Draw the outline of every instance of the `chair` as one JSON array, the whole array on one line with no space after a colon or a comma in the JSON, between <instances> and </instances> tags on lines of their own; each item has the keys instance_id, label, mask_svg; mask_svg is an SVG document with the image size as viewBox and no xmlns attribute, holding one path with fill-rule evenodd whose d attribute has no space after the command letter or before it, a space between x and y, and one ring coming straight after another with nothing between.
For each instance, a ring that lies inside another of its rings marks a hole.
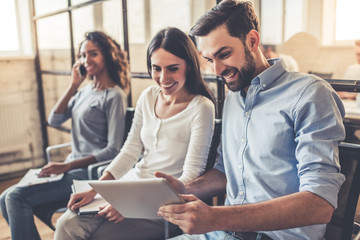
<instances>
[{"instance_id":1,"label":"chair","mask_svg":"<svg viewBox=\"0 0 360 240\"><path fill-rule=\"evenodd\" d=\"M221 128L222 120L220 119L215 119L215 122L214 131L210 147L208 156L207 163L205 171L209 170L209 169L213 168L214 165L216 161L217 155L217 149L219 145L221 137Z\"/></svg>"},{"instance_id":2,"label":"chair","mask_svg":"<svg viewBox=\"0 0 360 240\"><path fill-rule=\"evenodd\" d=\"M65 210L69 199L65 201L56 201L44 204L38 206L33 209L35 215L43 222L53 230L55 230L55 227L52 222L52 217L54 213L58 211ZM127 137L127 135L131 127L135 109L128 106L125 118L124 142ZM95 173L98 167L111 162L111 160L107 160L109 161L105 161L89 165L88 168L88 176L89 180L94 179ZM60 144L52 146L47 147L46 152L46 157L48 162L52 161L51 160L51 154L50 154L52 150L61 148L71 146L71 143L63 143L65 144Z\"/></svg>"},{"instance_id":3,"label":"chair","mask_svg":"<svg viewBox=\"0 0 360 240\"><path fill-rule=\"evenodd\" d=\"M310 71L307 73L315 75L323 79L331 79L333 74L334 73L323 73L311 71Z\"/></svg>"},{"instance_id":4,"label":"chair","mask_svg":"<svg viewBox=\"0 0 360 240\"><path fill-rule=\"evenodd\" d=\"M341 168L341 172L345 175L346 179L340 189L338 196L338 208L334 212L331 221L327 225L326 231L324 236L326 240L352 240L353 228L357 226L354 222L354 218L358 200L360 191L360 145L356 144L342 142L339 147L339 157Z\"/></svg>"}]
</instances>

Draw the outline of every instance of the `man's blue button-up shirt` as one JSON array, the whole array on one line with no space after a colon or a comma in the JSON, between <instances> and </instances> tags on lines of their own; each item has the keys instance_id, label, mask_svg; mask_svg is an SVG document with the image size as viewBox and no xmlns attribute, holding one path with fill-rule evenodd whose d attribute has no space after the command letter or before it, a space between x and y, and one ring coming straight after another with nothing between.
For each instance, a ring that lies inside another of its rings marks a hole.
<instances>
[{"instance_id":1,"label":"man's blue button-up shirt","mask_svg":"<svg viewBox=\"0 0 360 240\"><path fill-rule=\"evenodd\" d=\"M227 181L227 205L235 205L260 202L301 191L308 191L316 194L325 199L336 208L337 202L337 195L344 178L340 171L338 156L338 145L345 137L343 118L345 114L342 102L330 85L325 81L314 76L300 73L287 72L282 60L269 60L272 66L253 79L246 95L243 91L237 92L228 92L223 110L222 141L220 156L215 168L226 173ZM263 232L274 239L321 239L325 231L325 225L314 225L305 227L271 232Z\"/></svg>"}]
</instances>

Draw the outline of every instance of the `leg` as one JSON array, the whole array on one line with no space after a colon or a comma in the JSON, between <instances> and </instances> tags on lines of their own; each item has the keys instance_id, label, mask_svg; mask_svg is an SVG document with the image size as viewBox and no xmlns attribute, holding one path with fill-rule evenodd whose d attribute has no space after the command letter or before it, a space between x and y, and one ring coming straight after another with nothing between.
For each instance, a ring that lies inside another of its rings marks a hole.
<instances>
[{"instance_id":1,"label":"leg","mask_svg":"<svg viewBox=\"0 0 360 240\"><path fill-rule=\"evenodd\" d=\"M2 215L6 221L8 223L9 223L7 210L6 205L6 195L11 191L14 186L13 186L9 188L5 190L4 190L0 196L0 203Z\"/></svg>"},{"instance_id":2,"label":"leg","mask_svg":"<svg viewBox=\"0 0 360 240\"><path fill-rule=\"evenodd\" d=\"M204 234L195 234L191 235L189 234L185 234L169 239L172 240L238 240L238 239L227 233L223 231L214 231Z\"/></svg>"},{"instance_id":3,"label":"leg","mask_svg":"<svg viewBox=\"0 0 360 240\"><path fill-rule=\"evenodd\" d=\"M164 220L133 219L127 218L122 221L116 224L112 222L105 220L93 234L90 239L93 240L109 240L113 239L124 240L143 240L160 239L164 239L165 234L164 225ZM177 227L173 224L169 224L169 232L174 231Z\"/></svg>"},{"instance_id":4,"label":"leg","mask_svg":"<svg viewBox=\"0 0 360 240\"><path fill-rule=\"evenodd\" d=\"M96 215L82 215L80 216L68 209L57 221L55 233L54 238L56 240L66 240L71 239L75 240L79 239L89 239L92 234L97 228L105 219L101 217L96 217Z\"/></svg>"},{"instance_id":5,"label":"leg","mask_svg":"<svg viewBox=\"0 0 360 240\"><path fill-rule=\"evenodd\" d=\"M12 187L8 191L7 189L4 204L2 201L2 209L6 210L6 215L13 240L30 239L40 239L34 222L33 211L33 207L46 203L58 200L64 200L68 199L71 193L71 185L73 176L70 174L65 174L62 180L45 184L42 184L25 187Z\"/></svg>"}]
</instances>

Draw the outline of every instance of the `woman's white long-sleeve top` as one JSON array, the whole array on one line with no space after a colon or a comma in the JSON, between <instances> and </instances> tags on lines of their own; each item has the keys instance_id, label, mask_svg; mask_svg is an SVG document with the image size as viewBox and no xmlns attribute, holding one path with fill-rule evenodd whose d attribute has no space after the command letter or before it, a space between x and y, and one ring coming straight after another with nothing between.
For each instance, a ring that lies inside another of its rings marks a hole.
<instances>
[{"instance_id":1,"label":"woman's white long-sleeve top","mask_svg":"<svg viewBox=\"0 0 360 240\"><path fill-rule=\"evenodd\" d=\"M151 86L143 91L137 103L132 126L127 139L122 149L106 170L110 172L116 179L133 180L143 178L154 178L155 171L159 171L173 176L184 182L190 181L196 178L204 172L214 127L215 112L214 105L208 98L200 95L195 96L184 110L169 118L165 119L158 118L155 113L155 104L160 91L159 86ZM139 161L142 151L143 155Z\"/></svg>"}]
</instances>

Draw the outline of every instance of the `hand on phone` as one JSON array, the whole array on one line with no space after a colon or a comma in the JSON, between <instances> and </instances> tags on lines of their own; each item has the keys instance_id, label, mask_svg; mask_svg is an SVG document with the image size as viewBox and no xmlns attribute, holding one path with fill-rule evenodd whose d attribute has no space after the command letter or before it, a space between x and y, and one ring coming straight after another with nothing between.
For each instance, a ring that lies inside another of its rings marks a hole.
<instances>
[{"instance_id":1,"label":"hand on phone","mask_svg":"<svg viewBox=\"0 0 360 240\"><path fill-rule=\"evenodd\" d=\"M78 69L78 72L81 77L87 76L86 75L87 72L85 67L81 64Z\"/></svg>"}]
</instances>

